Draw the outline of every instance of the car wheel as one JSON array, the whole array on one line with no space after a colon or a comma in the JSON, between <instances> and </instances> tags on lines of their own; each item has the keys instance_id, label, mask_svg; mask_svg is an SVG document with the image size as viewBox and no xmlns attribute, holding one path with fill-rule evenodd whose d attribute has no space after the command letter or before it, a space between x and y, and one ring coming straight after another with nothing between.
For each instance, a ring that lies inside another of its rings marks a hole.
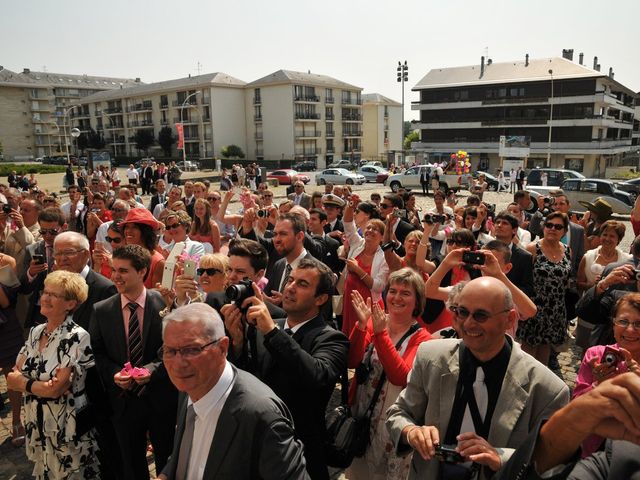
<instances>
[{"instance_id":1,"label":"car wheel","mask_svg":"<svg viewBox=\"0 0 640 480\"><path fill-rule=\"evenodd\" d=\"M317 184L320 185L325 185L326 181L325 182L324 178L320 178L319 180L318 178Z\"/></svg>"},{"instance_id":2,"label":"car wheel","mask_svg":"<svg viewBox=\"0 0 640 480\"><path fill-rule=\"evenodd\" d=\"M347 179L346 182L347 185L353 185L354 183L352 179Z\"/></svg>"},{"instance_id":3,"label":"car wheel","mask_svg":"<svg viewBox=\"0 0 640 480\"><path fill-rule=\"evenodd\" d=\"M390 184L390 186L391 190L395 193L397 193L401 186L399 182L395 181Z\"/></svg>"},{"instance_id":4,"label":"car wheel","mask_svg":"<svg viewBox=\"0 0 640 480\"><path fill-rule=\"evenodd\" d=\"M631 198L632 203L636 203L635 202L637 198L638 194L639 193L631 191L629 192L628 192Z\"/></svg>"}]
</instances>

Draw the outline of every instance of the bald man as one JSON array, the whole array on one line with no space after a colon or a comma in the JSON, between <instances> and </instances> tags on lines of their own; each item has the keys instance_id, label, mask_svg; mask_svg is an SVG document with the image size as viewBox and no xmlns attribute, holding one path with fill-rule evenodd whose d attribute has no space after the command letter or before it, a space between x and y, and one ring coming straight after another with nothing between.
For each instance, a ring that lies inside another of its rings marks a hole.
<instances>
[{"instance_id":1,"label":"bald man","mask_svg":"<svg viewBox=\"0 0 640 480\"><path fill-rule=\"evenodd\" d=\"M407 386L390 409L387 424L399 455L415 452L409 478L450 478L453 469L480 469L480 479L486 479L499 469L542 419L546 418L569 401L569 391L566 385L548 369L522 350L506 333L518 318L511 294L503 282L491 277L481 277L469 282L460 293L454 319L461 338L427 342L419 348ZM450 446L461 456L458 463L440 462L436 456L436 444Z\"/></svg>"}]
</instances>

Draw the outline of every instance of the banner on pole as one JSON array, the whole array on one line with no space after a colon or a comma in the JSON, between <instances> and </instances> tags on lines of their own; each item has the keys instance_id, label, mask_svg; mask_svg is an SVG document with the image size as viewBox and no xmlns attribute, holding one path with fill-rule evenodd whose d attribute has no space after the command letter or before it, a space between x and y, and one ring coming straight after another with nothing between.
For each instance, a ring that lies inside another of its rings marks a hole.
<instances>
[{"instance_id":1,"label":"banner on pole","mask_svg":"<svg viewBox=\"0 0 640 480\"><path fill-rule=\"evenodd\" d=\"M177 148L180 149L184 149L184 134L183 123L176 123L175 125L177 133L178 133L178 141Z\"/></svg>"}]
</instances>

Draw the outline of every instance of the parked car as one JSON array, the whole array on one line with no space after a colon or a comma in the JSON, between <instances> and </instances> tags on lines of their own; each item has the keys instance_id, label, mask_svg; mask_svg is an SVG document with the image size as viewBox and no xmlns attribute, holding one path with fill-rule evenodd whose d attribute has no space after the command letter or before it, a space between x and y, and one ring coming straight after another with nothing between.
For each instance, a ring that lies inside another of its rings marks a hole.
<instances>
[{"instance_id":1,"label":"parked car","mask_svg":"<svg viewBox=\"0 0 640 480\"><path fill-rule=\"evenodd\" d=\"M420 180L423 169L429 169L430 176L435 167L424 165L418 165L408 169L403 173L395 174L388 177L384 184L389 186L393 192L397 192L399 188L406 188L413 189L421 188ZM461 189L469 189L469 184L467 176L459 176L456 174L449 174L445 173L439 177L440 187L443 191L450 190L457 191Z\"/></svg>"},{"instance_id":2,"label":"parked car","mask_svg":"<svg viewBox=\"0 0 640 480\"><path fill-rule=\"evenodd\" d=\"M177 162L176 164L180 170L185 171L196 171L200 169L198 162L190 161L184 161L182 162Z\"/></svg>"},{"instance_id":3,"label":"parked car","mask_svg":"<svg viewBox=\"0 0 640 480\"><path fill-rule=\"evenodd\" d=\"M328 168L339 168L352 169L353 167L352 163L348 160L339 160L335 161L329 165L328 164Z\"/></svg>"},{"instance_id":4,"label":"parked car","mask_svg":"<svg viewBox=\"0 0 640 480\"><path fill-rule=\"evenodd\" d=\"M297 178L305 184L309 183L310 179L309 175L297 173L298 171L291 169L279 169L267 174L267 180L278 180L279 184L286 185L290 185L292 182L292 177L296 176Z\"/></svg>"},{"instance_id":5,"label":"parked car","mask_svg":"<svg viewBox=\"0 0 640 480\"><path fill-rule=\"evenodd\" d=\"M595 198L601 197L611 205L614 213L624 215L629 215L633 206L634 200L630 194L621 190L617 189L613 181L605 179L583 178L566 179L560 187L571 203L571 211L582 212L586 211L585 207L578 202L582 201L593 202ZM550 187L539 187L535 186L531 187L527 186L526 190L530 191L531 197L534 199L541 195L547 195L553 190L557 190L558 186Z\"/></svg>"},{"instance_id":6,"label":"parked car","mask_svg":"<svg viewBox=\"0 0 640 480\"><path fill-rule=\"evenodd\" d=\"M358 169L357 173L363 175L367 182L374 182L383 183L387 179L389 175L389 171L380 166L376 166L367 164Z\"/></svg>"},{"instance_id":7,"label":"parked car","mask_svg":"<svg viewBox=\"0 0 640 480\"><path fill-rule=\"evenodd\" d=\"M316 176L316 183L319 185L323 185L327 183L339 184L358 185L364 184L366 180L364 176L360 174L352 172L343 168L330 168L318 173Z\"/></svg>"},{"instance_id":8,"label":"parked car","mask_svg":"<svg viewBox=\"0 0 640 480\"><path fill-rule=\"evenodd\" d=\"M293 165L293 168L298 171L315 171L317 167L315 162L311 161L303 161Z\"/></svg>"},{"instance_id":9,"label":"parked car","mask_svg":"<svg viewBox=\"0 0 640 480\"><path fill-rule=\"evenodd\" d=\"M552 187L560 187L565 180L571 178L583 179L585 176L578 172L572 170L547 168L538 168L531 170L527 177L527 186L542 186L541 176L542 172L547 172L547 186Z\"/></svg>"},{"instance_id":10,"label":"parked car","mask_svg":"<svg viewBox=\"0 0 640 480\"><path fill-rule=\"evenodd\" d=\"M640 193L640 177L634 178L629 180L623 181L613 181L618 189L629 193L634 201Z\"/></svg>"},{"instance_id":11,"label":"parked car","mask_svg":"<svg viewBox=\"0 0 640 480\"><path fill-rule=\"evenodd\" d=\"M484 174L486 183L488 184L488 190L493 191L497 191L498 183L498 178L492 174L482 171L477 171L472 173L472 178L476 180L480 173ZM509 189L509 185L510 181L508 175L503 182L503 189Z\"/></svg>"}]
</instances>

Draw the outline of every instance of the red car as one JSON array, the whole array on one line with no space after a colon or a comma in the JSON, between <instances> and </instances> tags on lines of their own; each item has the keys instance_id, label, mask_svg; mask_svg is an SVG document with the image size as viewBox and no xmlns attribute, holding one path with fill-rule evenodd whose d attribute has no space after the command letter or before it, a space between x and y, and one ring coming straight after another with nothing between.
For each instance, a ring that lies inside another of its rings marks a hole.
<instances>
[{"instance_id":1,"label":"red car","mask_svg":"<svg viewBox=\"0 0 640 480\"><path fill-rule=\"evenodd\" d=\"M289 185L292 183L291 179L295 176L306 185L310 182L310 177L305 174L299 173L295 170L291 169L281 169L272 172L267 175L267 180L274 179L278 180L279 184L284 185Z\"/></svg>"}]
</instances>

